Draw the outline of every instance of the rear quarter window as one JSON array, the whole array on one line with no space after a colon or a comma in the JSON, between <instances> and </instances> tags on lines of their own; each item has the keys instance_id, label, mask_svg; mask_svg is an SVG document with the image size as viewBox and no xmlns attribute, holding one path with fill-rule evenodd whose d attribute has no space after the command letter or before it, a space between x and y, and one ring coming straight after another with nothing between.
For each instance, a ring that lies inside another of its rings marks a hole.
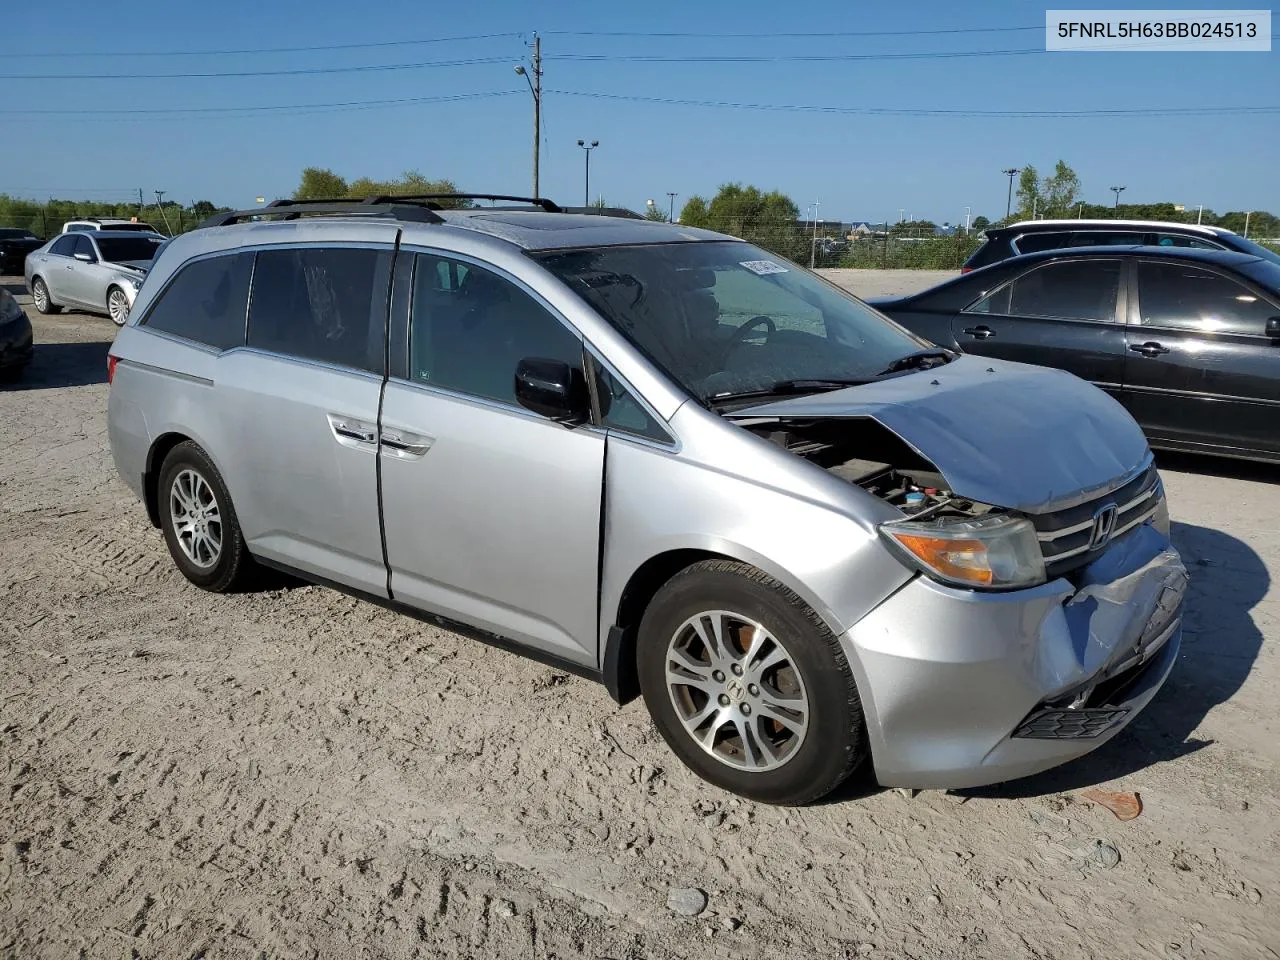
<instances>
[{"instance_id":1,"label":"rear quarter window","mask_svg":"<svg viewBox=\"0 0 1280 960\"><path fill-rule=\"evenodd\" d=\"M244 345L246 311L253 254L237 253L194 261L181 268L143 320L142 325L148 329L160 331L198 343L224 350Z\"/></svg>"}]
</instances>

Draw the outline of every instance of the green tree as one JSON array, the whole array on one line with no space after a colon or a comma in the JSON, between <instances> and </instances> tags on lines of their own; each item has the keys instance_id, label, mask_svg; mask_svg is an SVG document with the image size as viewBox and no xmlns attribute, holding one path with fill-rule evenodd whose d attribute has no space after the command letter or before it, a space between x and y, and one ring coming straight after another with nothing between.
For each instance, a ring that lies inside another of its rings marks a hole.
<instances>
[{"instance_id":1,"label":"green tree","mask_svg":"<svg viewBox=\"0 0 1280 960\"><path fill-rule=\"evenodd\" d=\"M1021 219L1029 219L1036 215L1044 207L1039 176L1034 166L1028 165L1021 170L1016 196L1019 203L1017 216Z\"/></svg>"},{"instance_id":2,"label":"green tree","mask_svg":"<svg viewBox=\"0 0 1280 960\"><path fill-rule=\"evenodd\" d=\"M1067 216L1078 200L1080 185L1078 175L1062 160L1057 160L1053 175L1046 177L1041 185L1042 202L1041 206L1046 215L1062 217Z\"/></svg>"},{"instance_id":3,"label":"green tree","mask_svg":"<svg viewBox=\"0 0 1280 960\"><path fill-rule=\"evenodd\" d=\"M697 227L707 227L709 223L709 212L706 200L700 196L694 195L689 198L683 206L679 219L682 225Z\"/></svg>"},{"instance_id":4,"label":"green tree","mask_svg":"<svg viewBox=\"0 0 1280 960\"><path fill-rule=\"evenodd\" d=\"M214 215L219 209L211 202L207 200L202 200L194 203L190 209L193 216L204 219Z\"/></svg>"},{"instance_id":5,"label":"green tree","mask_svg":"<svg viewBox=\"0 0 1280 960\"><path fill-rule=\"evenodd\" d=\"M293 200L311 200L333 198L340 198L348 196L348 186L345 179L327 169L312 167L307 167L302 172L300 184L293 194Z\"/></svg>"},{"instance_id":6,"label":"green tree","mask_svg":"<svg viewBox=\"0 0 1280 960\"><path fill-rule=\"evenodd\" d=\"M680 220L683 225L709 228L748 240L778 254L792 258L807 258L810 240L798 221L798 207L790 198L778 191L763 192L757 187L731 183L722 186L709 203L700 196L691 196L682 209Z\"/></svg>"},{"instance_id":7,"label":"green tree","mask_svg":"<svg viewBox=\"0 0 1280 960\"><path fill-rule=\"evenodd\" d=\"M668 218L667 213L663 211L655 205L647 208L645 215L646 220L658 222L666 222Z\"/></svg>"},{"instance_id":8,"label":"green tree","mask_svg":"<svg viewBox=\"0 0 1280 960\"><path fill-rule=\"evenodd\" d=\"M980 231L984 230L990 225L991 221L986 217L981 215L975 218L974 218L971 224L971 230L976 231Z\"/></svg>"}]
</instances>

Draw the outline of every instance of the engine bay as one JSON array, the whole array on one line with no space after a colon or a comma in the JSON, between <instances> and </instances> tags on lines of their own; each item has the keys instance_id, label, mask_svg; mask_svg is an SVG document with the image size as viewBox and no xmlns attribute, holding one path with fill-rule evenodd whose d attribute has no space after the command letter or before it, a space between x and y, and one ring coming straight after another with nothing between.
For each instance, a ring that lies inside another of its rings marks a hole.
<instances>
[{"instance_id":1,"label":"engine bay","mask_svg":"<svg viewBox=\"0 0 1280 960\"><path fill-rule=\"evenodd\" d=\"M948 487L946 479L933 464L889 430L869 417L832 419L740 421L740 425L761 437L824 468L828 472L860 487L912 517L977 517L990 513L995 508L955 495Z\"/></svg>"}]
</instances>

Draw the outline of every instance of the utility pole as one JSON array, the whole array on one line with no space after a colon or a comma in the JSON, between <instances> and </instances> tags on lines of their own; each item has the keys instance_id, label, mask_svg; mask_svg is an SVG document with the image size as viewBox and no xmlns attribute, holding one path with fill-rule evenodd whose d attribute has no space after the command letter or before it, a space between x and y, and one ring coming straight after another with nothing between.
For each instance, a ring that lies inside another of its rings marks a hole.
<instances>
[{"instance_id":1,"label":"utility pole","mask_svg":"<svg viewBox=\"0 0 1280 960\"><path fill-rule=\"evenodd\" d=\"M1250 210L1246 215L1244 227L1244 231L1243 235L1246 240L1248 236L1249 221L1251 214Z\"/></svg>"},{"instance_id":2,"label":"utility pole","mask_svg":"<svg viewBox=\"0 0 1280 960\"><path fill-rule=\"evenodd\" d=\"M678 194L674 192L667 192L669 199L669 211L668 222L673 223L674 200ZM1247 228L1246 230L1246 237L1247 235Z\"/></svg>"},{"instance_id":3,"label":"utility pole","mask_svg":"<svg viewBox=\"0 0 1280 960\"><path fill-rule=\"evenodd\" d=\"M155 191L157 207L160 214L164 222L169 235L172 236L173 231L167 219L162 203L163 194L167 191L159 190Z\"/></svg>"},{"instance_id":4,"label":"utility pole","mask_svg":"<svg viewBox=\"0 0 1280 960\"><path fill-rule=\"evenodd\" d=\"M1201 225L1204 205L1199 203L1198 208L1197 225Z\"/></svg>"},{"instance_id":5,"label":"utility pole","mask_svg":"<svg viewBox=\"0 0 1280 960\"><path fill-rule=\"evenodd\" d=\"M1115 195L1115 203L1113 209L1117 211L1121 192L1125 191L1126 187L1122 185L1120 186L1112 186L1109 188Z\"/></svg>"},{"instance_id":6,"label":"utility pole","mask_svg":"<svg viewBox=\"0 0 1280 960\"><path fill-rule=\"evenodd\" d=\"M1011 206L1013 179L1020 172L1019 168L1007 168L1001 171L1009 178L1006 212L1006 220L1008 220L1011 214Z\"/></svg>"},{"instance_id":7,"label":"utility pole","mask_svg":"<svg viewBox=\"0 0 1280 960\"><path fill-rule=\"evenodd\" d=\"M813 205L814 214L813 235L811 243L811 258L810 269L813 269L815 265L816 249L818 230L818 216L819 203L816 198Z\"/></svg>"},{"instance_id":8,"label":"utility pole","mask_svg":"<svg viewBox=\"0 0 1280 960\"><path fill-rule=\"evenodd\" d=\"M964 231L966 235L969 233L970 227L970 217L971 207L966 205L966 213Z\"/></svg>"},{"instance_id":9,"label":"utility pole","mask_svg":"<svg viewBox=\"0 0 1280 960\"><path fill-rule=\"evenodd\" d=\"M1078 206L1077 220L1082 218L1083 201Z\"/></svg>"},{"instance_id":10,"label":"utility pole","mask_svg":"<svg viewBox=\"0 0 1280 960\"><path fill-rule=\"evenodd\" d=\"M143 197L143 191L141 187L138 188L139 200L139 216L140 218L144 216L145 207Z\"/></svg>"},{"instance_id":11,"label":"utility pole","mask_svg":"<svg viewBox=\"0 0 1280 960\"><path fill-rule=\"evenodd\" d=\"M529 86L533 99L533 121L534 125L533 144L533 170L532 175L533 195L535 199L540 197L539 164L540 146L541 81L543 73L540 46L540 38L535 32L533 40L532 79L524 65L518 65L514 68L516 73L524 77Z\"/></svg>"}]
</instances>

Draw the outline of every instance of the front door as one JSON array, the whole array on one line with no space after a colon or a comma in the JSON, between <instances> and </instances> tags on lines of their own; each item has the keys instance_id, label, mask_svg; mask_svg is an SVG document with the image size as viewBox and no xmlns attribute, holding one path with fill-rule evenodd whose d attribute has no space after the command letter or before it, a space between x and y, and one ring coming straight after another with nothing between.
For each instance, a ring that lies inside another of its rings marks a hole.
<instances>
[{"instance_id":1,"label":"front door","mask_svg":"<svg viewBox=\"0 0 1280 960\"><path fill-rule=\"evenodd\" d=\"M560 425L521 408L513 397L516 364L525 357L559 359L581 368L584 350L579 336L515 281L473 264L425 253L416 255L409 309L406 368L388 381L382 411L381 487L387 554L393 598L585 665L595 666L597 655L597 594L605 433L593 427Z\"/></svg>"},{"instance_id":2,"label":"front door","mask_svg":"<svg viewBox=\"0 0 1280 960\"><path fill-rule=\"evenodd\" d=\"M1068 259L1039 265L1014 278L956 316L953 321L953 336L965 352L1063 369L1092 382L1114 394L1120 395L1125 351L1123 314L1117 312L1122 264L1118 258Z\"/></svg>"},{"instance_id":3,"label":"front door","mask_svg":"<svg viewBox=\"0 0 1280 960\"><path fill-rule=\"evenodd\" d=\"M222 354L217 365L218 391L233 452L223 465L248 547L256 556L380 596L387 596L387 574L382 551L377 485L377 420L385 366L385 333L392 253L388 246L299 246L256 253L247 323L247 347ZM387 224L390 241L396 231Z\"/></svg>"},{"instance_id":4,"label":"front door","mask_svg":"<svg viewBox=\"0 0 1280 960\"><path fill-rule=\"evenodd\" d=\"M1210 266L1154 258L1137 262L1137 297L1130 310L1124 378L1130 410L1152 440L1225 448L1227 452L1280 452L1280 348L1264 335L1268 318L1280 316L1280 307L1270 301L1264 292Z\"/></svg>"}]
</instances>

